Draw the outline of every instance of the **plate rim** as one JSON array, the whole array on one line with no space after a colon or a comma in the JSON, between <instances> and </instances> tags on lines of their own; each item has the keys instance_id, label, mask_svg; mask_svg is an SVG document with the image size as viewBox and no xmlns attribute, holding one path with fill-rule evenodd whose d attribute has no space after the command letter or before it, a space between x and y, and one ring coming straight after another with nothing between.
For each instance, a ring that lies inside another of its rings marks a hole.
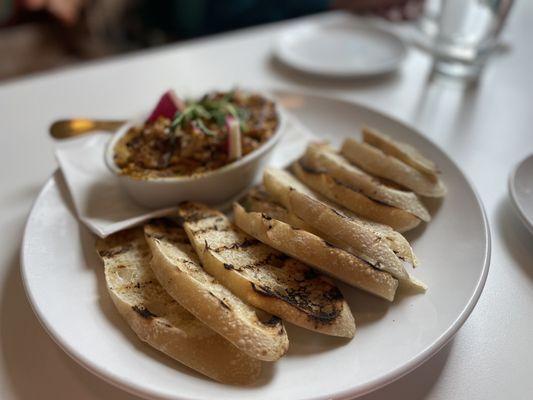
<instances>
[{"instance_id":1,"label":"plate rim","mask_svg":"<svg viewBox=\"0 0 533 400\"><path fill-rule=\"evenodd\" d=\"M394 72L399 69L402 63L406 58L408 49L403 39L397 35L375 24L359 20L352 17L347 17L347 19L335 19L324 21L307 21L285 29L280 33L275 42L273 48L273 53L276 58L285 65L297 71L310 75L323 77L344 79L349 78L363 78L383 75ZM351 70L339 71L334 71L322 69L315 66L306 66L298 62L293 62L293 58L285 56L286 51L284 47L285 42L290 33L300 31L305 27L309 27L313 29L321 28L344 23L352 19L353 27L387 36L397 46L400 51L399 56L392 62L390 62L372 71Z\"/></svg>"},{"instance_id":2,"label":"plate rim","mask_svg":"<svg viewBox=\"0 0 533 400\"><path fill-rule=\"evenodd\" d=\"M50 190L51 186L55 184L57 185L56 178L62 174L58 166L47 179L37 196L32 205L24 227L23 236L20 252L20 270L22 283L27 300L40 325L46 333L59 348L71 359L77 364L96 376L109 384L135 396L140 396L149 399L159 399L166 400L167 398L159 396L155 393L145 390L143 386L138 385L134 382L125 382L118 376L111 371L101 372L101 369L89 360L84 357L77 349L59 340L59 335L52 325L47 322L40 309L37 307L32 294L28 287L26 272L26 263L25 249L27 245L28 237L28 227L30 220L37 205L46 192ZM182 400L197 400L199 399L183 398ZM175 400L169 398L168 400ZM73 216L78 219L75 215Z\"/></svg>"},{"instance_id":3,"label":"plate rim","mask_svg":"<svg viewBox=\"0 0 533 400\"><path fill-rule=\"evenodd\" d=\"M483 267L474 289L465 305L453 322L431 345L399 367L393 369L379 377L348 389L327 394L323 396L305 398L308 400L314 400L349 399L362 396L381 388L399 379L423 364L440 351L455 335L466 321L474 309L484 289L490 267L492 241L489 222L484 205L475 186L451 157L428 137L422 134L413 126L394 115L388 115L378 110L355 101L314 92L273 86L269 89L273 93L280 94L299 95L325 99L348 104L388 119L415 133L417 137L421 137L444 154L470 188L481 211L481 219L486 246L483 256ZM48 324L41 310L37 308L27 282L26 269L27 262L25 253L27 248L29 223L40 200L55 182L56 177L61 175L60 169L55 169L41 189L32 206L25 224L20 252L21 265L20 269L23 286L30 306L44 330L59 347L75 362L106 382L131 394L151 399L186 400L198 400L198 398L173 396L169 397L163 396L133 382L126 382L112 371L108 370L103 371L75 349L59 340L59 335L52 326Z\"/></svg>"},{"instance_id":4,"label":"plate rim","mask_svg":"<svg viewBox=\"0 0 533 400\"><path fill-rule=\"evenodd\" d=\"M533 153L527 156L519 161L513 168L510 173L508 179L508 188L512 204L519 218L532 235L533 233L533 221L530 221L519 202L518 197L516 191L516 175L521 166L528 161L533 158Z\"/></svg>"}]
</instances>

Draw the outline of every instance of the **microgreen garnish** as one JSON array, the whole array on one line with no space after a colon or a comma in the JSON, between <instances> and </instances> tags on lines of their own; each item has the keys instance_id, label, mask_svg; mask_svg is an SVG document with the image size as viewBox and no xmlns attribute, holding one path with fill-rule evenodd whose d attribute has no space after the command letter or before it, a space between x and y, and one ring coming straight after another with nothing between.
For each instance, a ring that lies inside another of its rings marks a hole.
<instances>
[{"instance_id":1,"label":"microgreen garnish","mask_svg":"<svg viewBox=\"0 0 533 400\"><path fill-rule=\"evenodd\" d=\"M209 136L216 136L217 134L215 131L211 130L205 126L204 122L200 119L198 119L193 121L200 130L201 131L206 135Z\"/></svg>"},{"instance_id":2,"label":"microgreen garnish","mask_svg":"<svg viewBox=\"0 0 533 400\"><path fill-rule=\"evenodd\" d=\"M213 98L209 96L204 96L198 102L191 101L187 102L187 106L183 111L176 114L171 125L172 132L176 133L177 130L184 128L187 123L194 121L196 127L208 136L216 136L217 132L207 127L205 123L212 120L218 127L225 127L226 116L230 115L236 119L239 123L242 131L247 131L247 126L246 121L251 116L247 109L235 106L233 102L235 95L235 91L229 91L219 98Z\"/></svg>"}]
</instances>

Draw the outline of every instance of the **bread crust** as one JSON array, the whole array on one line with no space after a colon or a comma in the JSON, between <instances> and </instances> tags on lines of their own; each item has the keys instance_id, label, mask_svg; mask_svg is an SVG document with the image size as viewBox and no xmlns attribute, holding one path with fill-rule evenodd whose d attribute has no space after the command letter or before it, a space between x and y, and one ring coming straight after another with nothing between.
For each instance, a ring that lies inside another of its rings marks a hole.
<instances>
[{"instance_id":1,"label":"bread crust","mask_svg":"<svg viewBox=\"0 0 533 400\"><path fill-rule=\"evenodd\" d=\"M400 160L421 172L426 174L430 179L437 180L438 178L439 171L434 162L425 157L413 147L408 144L396 141L375 129L367 127L363 127L362 132L364 142L382 151L386 154L394 157L399 160Z\"/></svg>"},{"instance_id":2,"label":"bread crust","mask_svg":"<svg viewBox=\"0 0 533 400\"><path fill-rule=\"evenodd\" d=\"M419 225L421 220L413 214L399 208L386 205L371 199L349 185L343 183L327 173L317 170L305 165L304 160L300 160L292 164L291 169L298 179L314 190L330 200L350 210L360 216L380 223L388 225L399 232L404 232L412 229Z\"/></svg>"},{"instance_id":3,"label":"bread crust","mask_svg":"<svg viewBox=\"0 0 533 400\"><path fill-rule=\"evenodd\" d=\"M348 138L343 143L340 152L347 160L372 174L399 184L422 196L429 197L443 197L446 193L446 189L441 180L434 176L431 177L400 160L390 155L388 155L378 148L366 143L359 142L352 138Z\"/></svg>"},{"instance_id":4,"label":"bread crust","mask_svg":"<svg viewBox=\"0 0 533 400\"><path fill-rule=\"evenodd\" d=\"M181 363L219 382L230 384L250 384L257 380L261 371L261 362L250 357L198 320L168 295L158 282L149 266L150 252L141 227L115 233L108 238L97 240L96 248L104 263L104 268L108 291L118 311L141 340Z\"/></svg>"},{"instance_id":5,"label":"bread crust","mask_svg":"<svg viewBox=\"0 0 533 400\"><path fill-rule=\"evenodd\" d=\"M304 162L314 169L326 173L331 176L339 182L348 186L377 202L404 210L414 215L423 221L429 222L431 218L429 213L425 207L413 192L404 191L393 188L384 184L375 178L353 165L327 144L319 143L311 143L307 148L303 158Z\"/></svg>"},{"instance_id":6,"label":"bread crust","mask_svg":"<svg viewBox=\"0 0 533 400\"><path fill-rule=\"evenodd\" d=\"M184 230L169 219L157 219L144 226L144 233L152 253L151 267L155 275L163 287L172 297L197 318L250 356L265 361L275 361L287 352L290 343L281 320L270 315L264 316L261 321L253 308L243 302L204 270Z\"/></svg>"}]
</instances>

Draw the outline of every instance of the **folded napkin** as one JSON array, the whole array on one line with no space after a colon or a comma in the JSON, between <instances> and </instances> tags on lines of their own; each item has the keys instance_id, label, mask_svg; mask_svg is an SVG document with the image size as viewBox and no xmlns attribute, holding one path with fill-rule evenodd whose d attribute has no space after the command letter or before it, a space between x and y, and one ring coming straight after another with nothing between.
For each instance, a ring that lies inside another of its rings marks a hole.
<instances>
[{"instance_id":1,"label":"folded napkin","mask_svg":"<svg viewBox=\"0 0 533 400\"><path fill-rule=\"evenodd\" d=\"M95 133L85 137L81 137L58 143L55 154L69 191L78 217L92 232L101 237L105 237L116 232L139 224L151 218L169 215L175 211L175 207L156 210L146 208L135 203L122 188L116 177L105 165L104 156L105 147L111 136L107 133ZM308 130L292 117L287 117L287 122L284 133L280 141L274 149L269 165L282 168L303 153L308 142L317 139Z\"/></svg>"}]
</instances>

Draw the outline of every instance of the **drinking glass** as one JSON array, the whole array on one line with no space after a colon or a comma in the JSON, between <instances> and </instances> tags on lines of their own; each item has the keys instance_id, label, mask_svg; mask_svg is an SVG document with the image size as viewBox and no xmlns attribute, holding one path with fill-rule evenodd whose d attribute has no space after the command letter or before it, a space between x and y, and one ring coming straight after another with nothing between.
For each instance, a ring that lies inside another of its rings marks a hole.
<instances>
[{"instance_id":1,"label":"drinking glass","mask_svg":"<svg viewBox=\"0 0 533 400\"><path fill-rule=\"evenodd\" d=\"M443 74L458 77L474 79L478 77L485 63L497 44L497 39L503 27L504 23L512 4L514 0L429 0L430 9L425 13L424 19L426 26L421 26L427 33L434 36L432 49L435 57L434 69Z\"/></svg>"},{"instance_id":2,"label":"drinking glass","mask_svg":"<svg viewBox=\"0 0 533 400\"><path fill-rule=\"evenodd\" d=\"M422 14L418 20L418 28L422 31L424 38L422 38L424 42L430 40L434 40L438 31L438 22L441 10L443 0L425 0L423 4L423 10ZM419 42L423 45L425 43Z\"/></svg>"}]
</instances>

